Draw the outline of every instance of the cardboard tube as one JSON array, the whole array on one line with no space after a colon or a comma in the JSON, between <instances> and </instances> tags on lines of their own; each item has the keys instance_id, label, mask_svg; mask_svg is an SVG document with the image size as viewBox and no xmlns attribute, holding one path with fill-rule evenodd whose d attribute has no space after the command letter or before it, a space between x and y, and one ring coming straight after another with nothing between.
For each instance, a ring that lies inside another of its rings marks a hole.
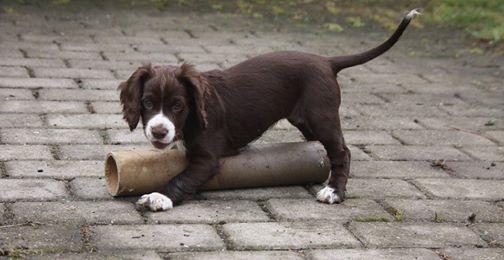
<instances>
[{"instance_id":1,"label":"cardboard tube","mask_svg":"<svg viewBox=\"0 0 504 260\"><path fill-rule=\"evenodd\" d=\"M300 143L287 143L266 145L248 148L242 151L239 155L222 158L220 162L220 172L206 183L200 190L209 190L243 188L290 185L296 185L310 183L320 183L326 180L328 176L330 165L322 145L317 142L304 142ZM109 193L113 196L141 195L159 190L164 186L174 177L185 169L188 163L183 152L176 150L161 151L157 150L135 150L133 151L115 151L108 154L105 165L105 174Z\"/></svg>"}]
</instances>

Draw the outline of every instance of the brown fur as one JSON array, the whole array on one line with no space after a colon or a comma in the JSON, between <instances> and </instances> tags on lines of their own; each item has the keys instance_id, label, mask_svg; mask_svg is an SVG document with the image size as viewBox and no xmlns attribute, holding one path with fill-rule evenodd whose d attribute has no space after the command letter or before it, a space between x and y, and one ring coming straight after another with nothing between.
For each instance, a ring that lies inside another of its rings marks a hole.
<instances>
[{"instance_id":1,"label":"brown fur","mask_svg":"<svg viewBox=\"0 0 504 260\"><path fill-rule=\"evenodd\" d=\"M334 189L340 200L344 199L350 164L351 154L345 143L341 129L339 109L341 102L341 95L336 73L342 69L364 63L388 50L397 41L409 22L406 17L391 38L381 45L369 51L356 55L326 58L317 55L299 52L278 52L261 55L243 62L226 70L214 70L200 73L191 65L159 67L144 66L135 71L129 80L120 85L124 116L131 129L135 129L140 117L145 127L146 122L162 109L163 113L175 124L177 139L184 139L190 164L186 170L171 181L164 192L175 203L180 202L185 195L193 193L219 170L219 158L233 154L260 136L279 120L285 118L300 130L307 140L318 140L324 145L331 163L331 175L328 185ZM153 105L151 110L144 107Z\"/></svg>"}]
</instances>

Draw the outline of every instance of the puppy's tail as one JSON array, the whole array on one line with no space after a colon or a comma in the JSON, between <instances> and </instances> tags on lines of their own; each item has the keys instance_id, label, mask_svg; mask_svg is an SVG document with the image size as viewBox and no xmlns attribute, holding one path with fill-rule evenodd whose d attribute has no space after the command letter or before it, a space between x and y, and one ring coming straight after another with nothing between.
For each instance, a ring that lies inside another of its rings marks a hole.
<instances>
[{"instance_id":1,"label":"puppy's tail","mask_svg":"<svg viewBox=\"0 0 504 260\"><path fill-rule=\"evenodd\" d=\"M405 16L400 24L396 30L389 39L380 45L370 50L358 54L345 56L341 56L333 57L329 58L334 75L343 69L365 63L379 56L388 50L398 41L400 37L407 27L412 19L416 16L420 14L419 9L414 9L409 12Z\"/></svg>"}]
</instances>

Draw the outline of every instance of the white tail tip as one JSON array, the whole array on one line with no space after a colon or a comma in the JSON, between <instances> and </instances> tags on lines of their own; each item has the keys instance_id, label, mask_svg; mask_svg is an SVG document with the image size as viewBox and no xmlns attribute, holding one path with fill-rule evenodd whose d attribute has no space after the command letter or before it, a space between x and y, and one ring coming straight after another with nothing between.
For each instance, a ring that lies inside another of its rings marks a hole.
<instances>
[{"instance_id":1,"label":"white tail tip","mask_svg":"<svg viewBox=\"0 0 504 260\"><path fill-rule=\"evenodd\" d=\"M410 20L417 16L421 14L419 11L419 9L415 9L411 10L406 16L406 19Z\"/></svg>"}]
</instances>

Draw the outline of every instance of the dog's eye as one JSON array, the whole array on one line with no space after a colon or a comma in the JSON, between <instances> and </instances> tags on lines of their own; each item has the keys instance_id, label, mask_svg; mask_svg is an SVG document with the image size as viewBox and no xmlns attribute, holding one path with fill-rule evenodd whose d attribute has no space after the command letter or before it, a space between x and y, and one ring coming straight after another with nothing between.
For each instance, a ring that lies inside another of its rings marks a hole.
<instances>
[{"instance_id":1,"label":"dog's eye","mask_svg":"<svg viewBox=\"0 0 504 260\"><path fill-rule=\"evenodd\" d=\"M172 108L174 110L172 111L179 112L183 110L183 103L180 101L176 101L173 106Z\"/></svg>"},{"instance_id":2,"label":"dog's eye","mask_svg":"<svg viewBox=\"0 0 504 260\"><path fill-rule=\"evenodd\" d=\"M150 100L146 99L145 99L142 101L144 108L149 109L149 110L153 108L153 104Z\"/></svg>"}]
</instances>

